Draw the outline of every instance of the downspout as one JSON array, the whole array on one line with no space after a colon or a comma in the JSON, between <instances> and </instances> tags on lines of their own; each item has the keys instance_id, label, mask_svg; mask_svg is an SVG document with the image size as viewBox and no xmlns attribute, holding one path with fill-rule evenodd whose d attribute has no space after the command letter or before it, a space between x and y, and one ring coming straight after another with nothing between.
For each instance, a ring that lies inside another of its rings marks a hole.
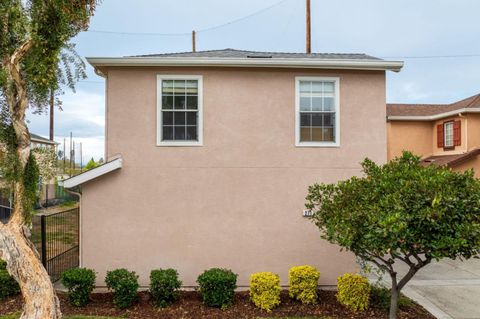
<instances>
[{"instance_id":1,"label":"downspout","mask_svg":"<svg viewBox=\"0 0 480 319\"><path fill-rule=\"evenodd\" d=\"M82 203L81 205L82 197L82 193L73 191L66 188L63 189L68 193L78 197L79 207L78 206L79 212L79 236L78 240L79 246L79 267L82 267L83 263L83 246L82 242L83 238L82 231L83 233L82 220Z\"/></svg>"}]
</instances>

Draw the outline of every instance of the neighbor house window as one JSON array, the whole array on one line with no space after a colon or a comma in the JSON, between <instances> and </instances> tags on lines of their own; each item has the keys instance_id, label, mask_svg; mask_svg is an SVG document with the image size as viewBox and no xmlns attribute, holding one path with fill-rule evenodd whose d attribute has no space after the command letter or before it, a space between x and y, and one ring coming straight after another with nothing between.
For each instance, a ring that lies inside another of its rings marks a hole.
<instances>
[{"instance_id":1,"label":"neighbor house window","mask_svg":"<svg viewBox=\"0 0 480 319\"><path fill-rule=\"evenodd\" d=\"M339 146L339 78L309 77L297 77L296 82L296 146Z\"/></svg>"},{"instance_id":2,"label":"neighbor house window","mask_svg":"<svg viewBox=\"0 0 480 319\"><path fill-rule=\"evenodd\" d=\"M444 147L453 147L454 145L454 122L448 122L444 123Z\"/></svg>"},{"instance_id":3,"label":"neighbor house window","mask_svg":"<svg viewBox=\"0 0 480 319\"><path fill-rule=\"evenodd\" d=\"M157 137L157 145L174 146L193 146L202 145L202 76L158 75L158 103L157 110L158 114Z\"/></svg>"}]
</instances>

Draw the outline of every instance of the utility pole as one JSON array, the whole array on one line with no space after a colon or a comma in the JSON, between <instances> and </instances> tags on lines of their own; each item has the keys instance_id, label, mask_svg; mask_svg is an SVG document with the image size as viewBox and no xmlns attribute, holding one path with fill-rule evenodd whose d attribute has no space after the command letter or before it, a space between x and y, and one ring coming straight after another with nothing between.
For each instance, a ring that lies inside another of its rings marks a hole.
<instances>
[{"instance_id":1,"label":"utility pole","mask_svg":"<svg viewBox=\"0 0 480 319\"><path fill-rule=\"evenodd\" d=\"M51 141L54 141L54 111L55 97L55 93L53 89L51 89L50 96L50 110L49 114L50 120L49 126L50 124L49 131L49 136Z\"/></svg>"},{"instance_id":2,"label":"utility pole","mask_svg":"<svg viewBox=\"0 0 480 319\"><path fill-rule=\"evenodd\" d=\"M309 54L311 53L311 25L310 0L306 0L306 53Z\"/></svg>"},{"instance_id":3,"label":"utility pole","mask_svg":"<svg viewBox=\"0 0 480 319\"><path fill-rule=\"evenodd\" d=\"M63 174L65 174L66 162L66 138L64 138L63 143Z\"/></svg>"},{"instance_id":4,"label":"utility pole","mask_svg":"<svg viewBox=\"0 0 480 319\"><path fill-rule=\"evenodd\" d=\"M82 146L82 142L80 142L80 171L82 174L83 170L83 161Z\"/></svg>"},{"instance_id":5,"label":"utility pole","mask_svg":"<svg viewBox=\"0 0 480 319\"><path fill-rule=\"evenodd\" d=\"M69 168L69 174L71 178L72 175L72 157L73 153L72 144L73 146L72 139L72 132L70 132L70 146L69 144L70 151Z\"/></svg>"},{"instance_id":6,"label":"utility pole","mask_svg":"<svg viewBox=\"0 0 480 319\"><path fill-rule=\"evenodd\" d=\"M194 29L192 32L192 52L196 52L196 33Z\"/></svg>"}]
</instances>

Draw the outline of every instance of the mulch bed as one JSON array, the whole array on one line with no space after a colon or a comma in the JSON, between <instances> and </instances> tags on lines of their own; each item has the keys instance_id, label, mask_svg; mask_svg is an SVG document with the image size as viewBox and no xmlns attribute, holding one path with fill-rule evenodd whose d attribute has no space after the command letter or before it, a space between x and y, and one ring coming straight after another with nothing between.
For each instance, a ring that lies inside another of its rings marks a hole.
<instances>
[{"instance_id":1,"label":"mulch bed","mask_svg":"<svg viewBox=\"0 0 480 319\"><path fill-rule=\"evenodd\" d=\"M173 305L164 309L158 309L152 306L150 299L150 295L146 292L139 293L138 302L125 310L119 310L114 307L111 293L98 293L92 294L90 303L85 308L77 308L69 305L64 294L59 294L63 315L81 315L106 316L131 318L192 319L249 319L267 317L307 316L339 318L343 319L352 318L387 318L387 313L381 310L372 307L364 312L354 313L349 311L337 302L334 291L319 290L319 301L317 305L304 305L289 298L287 291L282 291L280 306L268 313L257 308L249 301L248 292L240 292L236 293L234 305L226 310L211 308L203 305L199 295L192 291L183 291L179 300ZM431 319L435 318L419 305L400 309L398 319ZM20 311L22 306L22 296L17 296L0 303L0 315Z\"/></svg>"}]
</instances>

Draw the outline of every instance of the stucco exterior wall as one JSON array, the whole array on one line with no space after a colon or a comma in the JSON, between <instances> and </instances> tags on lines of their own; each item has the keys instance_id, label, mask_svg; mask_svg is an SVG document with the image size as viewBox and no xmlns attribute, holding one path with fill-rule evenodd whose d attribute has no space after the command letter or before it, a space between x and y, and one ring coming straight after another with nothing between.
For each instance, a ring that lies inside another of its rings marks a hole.
<instances>
[{"instance_id":1,"label":"stucco exterior wall","mask_svg":"<svg viewBox=\"0 0 480 319\"><path fill-rule=\"evenodd\" d=\"M308 185L317 182L333 182L361 173L359 164L366 156L381 163L386 161L385 95L385 72L327 71L256 69L212 69L112 68L108 70L107 95L107 156L122 154L124 161L123 168L84 185L81 207L81 262L84 267L94 268L98 273L97 285L102 286L105 272L118 267L126 267L139 273L141 285L147 285L150 269L172 267L179 271L181 279L186 286L196 285L195 279L203 270L213 267L227 267L239 274L238 285L247 286L251 272L272 271L279 274L284 285L288 284L288 269L294 265L311 264L321 271L320 284L335 285L337 275L357 270L352 253L339 253L339 248L322 240L316 226L301 216ZM204 145L200 147L156 147L156 74L203 75L203 106ZM295 147L295 76L340 76L340 98L341 146L332 148Z\"/></svg>"},{"instance_id":2,"label":"stucco exterior wall","mask_svg":"<svg viewBox=\"0 0 480 319\"><path fill-rule=\"evenodd\" d=\"M452 169L453 171L462 172L466 170L472 169L474 170L474 174L476 178L480 178L480 156L477 156L457 166Z\"/></svg>"},{"instance_id":3,"label":"stucco exterior wall","mask_svg":"<svg viewBox=\"0 0 480 319\"><path fill-rule=\"evenodd\" d=\"M480 148L480 114L471 113L467 114L464 115L467 119L467 129L466 127L467 135L467 144L468 150L471 150L476 148Z\"/></svg>"},{"instance_id":4,"label":"stucco exterior wall","mask_svg":"<svg viewBox=\"0 0 480 319\"><path fill-rule=\"evenodd\" d=\"M388 150L388 160L390 160L401 155L404 150L410 151L417 155L424 157L432 155L433 150L432 145L432 141L434 138L433 133L432 123L425 121L389 121L387 124Z\"/></svg>"}]
</instances>

